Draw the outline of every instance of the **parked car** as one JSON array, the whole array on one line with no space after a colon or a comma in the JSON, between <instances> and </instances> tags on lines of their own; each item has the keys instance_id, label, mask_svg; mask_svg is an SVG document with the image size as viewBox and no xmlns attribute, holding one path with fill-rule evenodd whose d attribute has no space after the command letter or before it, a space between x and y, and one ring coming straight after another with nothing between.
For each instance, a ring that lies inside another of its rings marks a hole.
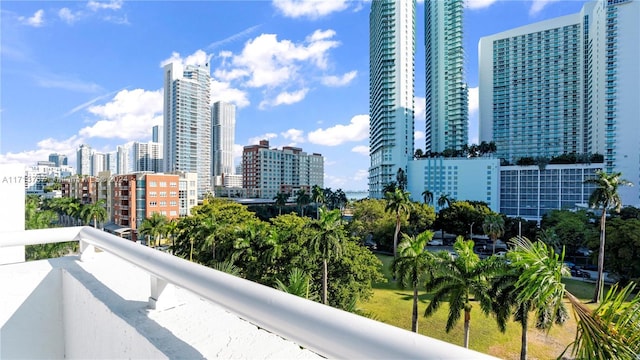
<instances>
[{"instance_id":1,"label":"parked car","mask_svg":"<svg viewBox=\"0 0 640 360\"><path fill-rule=\"evenodd\" d=\"M591 278L591 276L587 271L583 271L580 267L576 266L573 266L570 270L572 276L574 277L578 277L582 278L587 279Z\"/></svg>"},{"instance_id":2,"label":"parked car","mask_svg":"<svg viewBox=\"0 0 640 360\"><path fill-rule=\"evenodd\" d=\"M593 251L585 247L581 247L576 250L576 254L587 257L592 255L593 253Z\"/></svg>"},{"instance_id":3,"label":"parked car","mask_svg":"<svg viewBox=\"0 0 640 360\"><path fill-rule=\"evenodd\" d=\"M441 246L443 245L443 241L440 239L433 239L427 243L429 244L427 245L432 246Z\"/></svg>"}]
</instances>

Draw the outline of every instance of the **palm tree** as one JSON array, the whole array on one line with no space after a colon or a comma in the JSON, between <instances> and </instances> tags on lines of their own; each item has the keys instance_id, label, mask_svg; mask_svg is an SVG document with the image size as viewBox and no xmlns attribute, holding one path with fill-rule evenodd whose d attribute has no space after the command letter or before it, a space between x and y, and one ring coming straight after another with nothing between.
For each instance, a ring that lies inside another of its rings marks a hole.
<instances>
[{"instance_id":1,"label":"palm tree","mask_svg":"<svg viewBox=\"0 0 640 360\"><path fill-rule=\"evenodd\" d=\"M179 230L178 226L178 222L177 219L171 219L165 226L165 232L168 237L170 237L172 245L172 252L174 251L175 245L175 238Z\"/></svg>"},{"instance_id":2,"label":"palm tree","mask_svg":"<svg viewBox=\"0 0 640 360\"><path fill-rule=\"evenodd\" d=\"M95 203L86 204L82 206L81 215L83 221L88 222L93 220L93 227L97 228L97 221L103 222L108 219L108 215L107 211L105 207L106 203L102 198Z\"/></svg>"},{"instance_id":3,"label":"palm tree","mask_svg":"<svg viewBox=\"0 0 640 360\"><path fill-rule=\"evenodd\" d=\"M403 219L408 219L411 211L411 203L409 199L409 192L396 188L393 192L389 192L385 193L385 198L386 202L385 211L393 213L396 218L396 225L394 235L393 251L394 259L397 255L397 247L398 237L400 230L401 223Z\"/></svg>"},{"instance_id":4,"label":"palm tree","mask_svg":"<svg viewBox=\"0 0 640 360\"><path fill-rule=\"evenodd\" d=\"M441 208L445 206L450 207L452 202L454 201L450 196L449 194L441 194L441 195L438 199L437 204L439 208Z\"/></svg>"},{"instance_id":5,"label":"palm tree","mask_svg":"<svg viewBox=\"0 0 640 360\"><path fill-rule=\"evenodd\" d=\"M316 185L315 184L312 188L311 198L312 200L316 205L316 219L319 218L319 210L320 204L324 204L325 200L325 195L323 190L320 186Z\"/></svg>"},{"instance_id":6,"label":"palm tree","mask_svg":"<svg viewBox=\"0 0 640 360\"><path fill-rule=\"evenodd\" d=\"M433 201L433 193L427 189L425 189L422 193L422 194L424 201L425 204L431 204Z\"/></svg>"},{"instance_id":7,"label":"palm tree","mask_svg":"<svg viewBox=\"0 0 640 360\"><path fill-rule=\"evenodd\" d=\"M483 229L484 233L490 237L493 243L493 247L492 254L495 254L495 248L497 239L504 234L504 221L503 217L499 214L495 213L490 213L485 216L483 224Z\"/></svg>"},{"instance_id":8,"label":"palm tree","mask_svg":"<svg viewBox=\"0 0 640 360\"><path fill-rule=\"evenodd\" d=\"M144 236L148 236L155 239L156 247L158 246L160 238L165 230L165 226L167 222L167 217L157 212L154 212L150 217L143 220L138 230L139 233Z\"/></svg>"},{"instance_id":9,"label":"palm tree","mask_svg":"<svg viewBox=\"0 0 640 360\"><path fill-rule=\"evenodd\" d=\"M202 244L203 248L211 248L212 260L215 261L216 259L216 234L220 229L220 225L212 215L210 215L202 220L198 230L199 236L204 240Z\"/></svg>"},{"instance_id":10,"label":"palm tree","mask_svg":"<svg viewBox=\"0 0 640 360\"><path fill-rule=\"evenodd\" d=\"M280 280L276 278L276 288L287 293L295 295L309 300L315 301L319 300L316 292L311 291L310 276L306 274L298 268L294 268L290 270L288 277L288 283L286 284Z\"/></svg>"},{"instance_id":11,"label":"palm tree","mask_svg":"<svg viewBox=\"0 0 640 360\"><path fill-rule=\"evenodd\" d=\"M492 312L495 314L497 323L500 331L505 332L507 322L513 315L514 321L519 322L521 326L521 348L520 359L525 360L527 356L527 333L529 322L529 314L532 310L536 315L535 328L547 330L554 324L563 324L568 318L568 313L562 301L562 294L558 291L547 291L545 296L523 300L518 298L522 289L518 284L524 273L530 265L531 258L519 262L516 260L524 257L517 252L509 254L509 259L514 259L516 264L502 261L498 263L501 268L498 275L492 279L492 287L490 292L493 296ZM537 254L554 271L562 273L562 261L552 248L537 250L541 252Z\"/></svg>"},{"instance_id":12,"label":"palm tree","mask_svg":"<svg viewBox=\"0 0 640 360\"><path fill-rule=\"evenodd\" d=\"M426 290L433 293L433 297L424 313L425 317L433 315L439 308L446 298L449 304L449 314L446 326L446 332L450 331L459 319L464 310L464 346L468 348L472 304L471 297L478 301L483 312L487 315L491 310L491 298L489 294L490 287L489 276L492 270L493 258L489 258L482 260L473 251L473 240L465 241L460 235L454 245L455 256L445 251L438 252L434 261L434 269L432 275L426 284Z\"/></svg>"},{"instance_id":13,"label":"palm tree","mask_svg":"<svg viewBox=\"0 0 640 360\"><path fill-rule=\"evenodd\" d=\"M274 201L275 199L275 204L279 209L279 215L283 214L282 213L282 208L285 206L288 199L288 195L280 192L279 191L273 199Z\"/></svg>"},{"instance_id":14,"label":"palm tree","mask_svg":"<svg viewBox=\"0 0 640 360\"><path fill-rule=\"evenodd\" d=\"M569 274L568 268L562 265L563 255L558 256L553 249L540 241L532 244L527 238L512 238L513 249L507 256L515 266L520 266L524 269L516 284L517 302L547 302L546 306L553 310L546 314L552 317L559 312L552 311L561 307L563 295L567 297L573 308L576 316L578 330L574 342L568 346L565 352L571 348L571 354L580 359L635 359L640 350L640 294L629 300L635 284L631 283L621 290L614 285L596 309L592 310L584 305L572 294L566 290L561 277Z\"/></svg>"},{"instance_id":15,"label":"palm tree","mask_svg":"<svg viewBox=\"0 0 640 360\"><path fill-rule=\"evenodd\" d=\"M605 242L605 226L607 209L613 209L618 213L622 206L622 202L618 192L618 187L626 185L633 186L630 182L621 178L621 173L616 173L608 174L602 171L596 171L597 177L585 180L586 184L594 184L596 187L589 198L589 206L593 208L600 207L602 208L600 223L600 240L598 258L598 275L593 300L596 303L600 302L602 294L604 281L603 277Z\"/></svg>"},{"instance_id":16,"label":"palm tree","mask_svg":"<svg viewBox=\"0 0 640 360\"><path fill-rule=\"evenodd\" d=\"M323 271L322 298L323 304L327 305L328 285L328 261L335 257L339 257L342 252L342 243L344 235L343 231L342 218L340 211L336 210L327 211L323 209L320 212L320 218L312 221L309 225L314 232L309 241L309 246L312 252L320 255L323 263Z\"/></svg>"},{"instance_id":17,"label":"palm tree","mask_svg":"<svg viewBox=\"0 0 640 360\"><path fill-rule=\"evenodd\" d=\"M304 189L301 189L296 192L296 203L300 209L300 212L301 216L304 216L304 207L310 203L311 199Z\"/></svg>"},{"instance_id":18,"label":"palm tree","mask_svg":"<svg viewBox=\"0 0 640 360\"><path fill-rule=\"evenodd\" d=\"M418 332L418 287L421 280L424 276L431 265L433 257L431 253L425 249L428 243L433 237L433 232L428 230L416 236L409 236L403 233L403 239L400 243L398 249L399 257L395 258L392 264L392 270L396 277L400 279L401 286L411 286L413 290L412 329L413 332Z\"/></svg>"}]
</instances>

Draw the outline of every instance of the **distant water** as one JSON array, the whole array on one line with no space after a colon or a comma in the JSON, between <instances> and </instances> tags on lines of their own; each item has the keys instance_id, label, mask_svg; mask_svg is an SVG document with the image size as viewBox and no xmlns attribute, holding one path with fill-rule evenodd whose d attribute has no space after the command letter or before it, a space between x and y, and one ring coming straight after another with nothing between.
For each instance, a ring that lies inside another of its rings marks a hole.
<instances>
[{"instance_id":1,"label":"distant water","mask_svg":"<svg viewBox=\"0 0 640 360\"><path fill-rule=\"evenodd\" d=\"M367 198L369 194L368 191L345 191L345 194L348 200L358 200L362 199Z\"/></svg>"}]
</instances>

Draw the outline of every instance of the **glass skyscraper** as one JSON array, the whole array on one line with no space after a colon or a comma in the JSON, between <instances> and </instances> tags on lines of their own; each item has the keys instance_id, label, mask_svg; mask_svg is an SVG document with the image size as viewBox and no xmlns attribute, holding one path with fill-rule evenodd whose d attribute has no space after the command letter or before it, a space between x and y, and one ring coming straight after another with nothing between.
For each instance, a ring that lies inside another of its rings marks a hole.
<instances>
[{"instance_id":1,"label":"glass skyscraper","mask_svg":"<svg viewBox=\"0 0 640 360\"><path fill-rule=\"evenodd\" d=\"M414 93L415 41L415 0L381 0L371 2L370 21L370 87L369 91L370 141L369 195L373 198L381 198L383 187L396 179L397 169L407 170L407 163L412 158L414 150Z\"/></svg>"},{"instance_id":2,"label":"glass skyscraper","mask_svg":"<svg viewBox=\"0 0 640 360\"><path fill-rule=\"evenodd\" d=\"M234 175L233 150L233 146L235 141L235 105L219 101L213 104L212 109L212 126L213 172L213 176Z\"/></svg>"},{"instance_id":3,"label":"glass skyscraper","mask_svg":"<svg viewBox=\"0 0 640 360\"><path fill-rule=\"evenodd\" d=\"M464 0L430 0L425 2L425 86L425 98L426 102L425 113L426 120L425 137L425 152L441 152L447 149L459 150L468 143L468 87L465 82L464 69L463 30L463 20Z\"/></svg>"},{"instance_id":4,"label":"glass skyscraper","mask_svg":"<svg viewBox=\"0 0 640 360\"><path fill-rule=\"evenodd\" d=\"M164 171L169 172L180 171L198 173L198 197L202 198L207 193L211 191L211 136L210 75L209 65L183 65L177 61L164 66L164 139L163 143L164 157Z\"/></svg>"}]
</instances>

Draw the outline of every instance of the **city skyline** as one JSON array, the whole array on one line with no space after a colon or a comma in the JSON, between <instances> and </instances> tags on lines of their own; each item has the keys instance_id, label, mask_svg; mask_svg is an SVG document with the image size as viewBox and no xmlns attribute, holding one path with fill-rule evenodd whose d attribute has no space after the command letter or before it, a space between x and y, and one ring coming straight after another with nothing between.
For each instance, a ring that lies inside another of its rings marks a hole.
<instances>
[{"instance_id":1,"label":"city skyline","mask_svg":"<svg viewBox=\"0 0 640 360\"><path fill-rule=\"evenodd\" d=\"M269 139L273 147L296 146L325 155L325 186L350 190L366 190L369 162L368 133L368 23L370 3L353 1L303 2L278 1L272 2L90 2L2 2L0 129L0 163L19 162L30 165L52 153L69 156L69 164L76 164L75 153L80 144L86 143L99 152L115 151L117 146L133 141L146 142L151 139L151 127L162 124L162 66L172 59L192 63L210 62L214 88L211 101L224 100L237 105L235 154L236 164L243 146L255 144L262 138ZM468 2L464 16L465 78L469 85L470 141L478 143L477 89L478 83L477 48L480 37L550 18L578 12L585 1L485 1ZM415 103L416 110L415 148L424 148L424 3L418 2L416 10ZM212 18L210 22L193 21L187 14L203 13Z\"/></svg>"}]
</instances>

